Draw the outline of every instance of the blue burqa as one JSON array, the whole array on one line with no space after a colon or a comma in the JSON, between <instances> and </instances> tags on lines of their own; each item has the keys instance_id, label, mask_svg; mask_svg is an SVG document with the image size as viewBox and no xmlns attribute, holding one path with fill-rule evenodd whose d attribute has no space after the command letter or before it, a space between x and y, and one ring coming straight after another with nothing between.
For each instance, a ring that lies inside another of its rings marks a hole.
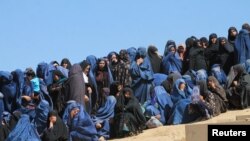
<instances>
[{"instance_id":1,"label":"blue burqa","mask_svg":"<svg viewBox=\"0 0 250 141\"><path fill-rule=\"evenodd\" d=\"M134 92L134 95L142 105L145 101L150 99L150 87L152 86L153 82L153 73L151 67L150 62L146 57L146 49L144 48L138 48L137 52L137 56L142 56L144 57L144 61L142 64L138 65L137 65L136 61L133 61L130 68L130 71L132 79L132 88Z\"/></svg>"},{"instance_id":2,"label":"blue burqa","mask_svg":"<svg viewBox=\"0 0 250 141\"><path fill-rule=\"evenodd\" d=\"M95 116L92 117L92 119L94 123L95 124L99 123L103 126L102 127L101 129L97 129L97 133L99 137L102 136L106 139L108 139L110 136L110 128L109 119L114 117L114 109L116 102L116 98L113 96L107 96L107 98L105 104L98 109Z\"/></svg>"},{"instance_id":3,"label":"blue burqa","mask_svg":"<svg viewBox=\"0 0 250 141\"><path fill-rule=\"evenodd\" d=\"M97 132L95 126L87 112L85 111L83 105L75 102L71 102L66 108L63 117L64 124L65 122L69 129L69 141L97 141L98 139ZM79 111L72 119L70 116L70 112L74 109L79 109Z\"/></svg>"},{"instance_id":4,"label":"blue burqa","mask_svg":"<svg viewBox=\"0 0 250 141\"><path fill-rule=\"evenodd\" d=\"M191 99L191 95L185 90L183 91L179 89L179 87L180 83L184 83L186 82L182 79L177 79L179 80L176 80L173 91L171 94L171 98L174 104L171 114L167 122L169 124L177 124L188 123L195 120L196 119L201 115L198 114L191 114L189 110L189 106L192 101Z\"/></svg>"},{"instance_id":5,"label":"blue burqa","mask_svg":"<svg viewBox=\"0 0 250 141\"><path fill-rule=\"evenodd\" d=\"M151 95L152 95L152 99L151 99L146 107L145 112L146 116L153 116L160 115L160 122L163 124L165 124L169 116L171 109L173 105L173 103L170 96L166 91L163 86L156 86L154 89L154 90Z\"/></svg>"},{"instance_id":6,"label":"blue burqa","mask_svg":"<svg viewBox=\"0 0 250 141\"><path fill-rule=\"evenodd\" d=\"M249 31L245 29L241 29L235 41L235 45L236 57L236 62L237 64L241 63L245 63L247 59L250 59L250 38Z\"/></svg>"},{"instance_id":7,"label":"blue burqa","mask_svg":"<svg viewBox=\"0 0 250 141\"><path fill-rule=\"evenodd\" d=\"M45 100L41 100L41 101L37 107L36 106L35 112L36 114L34 120L34 124L39 134L41 134L46 128L47 124L47 120L48 114L50 110L50 106L48 102Z\"/></svg>"},{"instance_id":8,"label":"blue burqa","mask_svg":"<svg viewBox=\"0 0 250 141\"><path fill-rule=\"evenodd\" d=\"M11 131L8 137L5 141L40 141L40 138L38 134L37 133L37 132L30 122L30 117L28 115L24 114L23 114L19 120L17 124L13 130Z\"/></svg>"}]
</instances>

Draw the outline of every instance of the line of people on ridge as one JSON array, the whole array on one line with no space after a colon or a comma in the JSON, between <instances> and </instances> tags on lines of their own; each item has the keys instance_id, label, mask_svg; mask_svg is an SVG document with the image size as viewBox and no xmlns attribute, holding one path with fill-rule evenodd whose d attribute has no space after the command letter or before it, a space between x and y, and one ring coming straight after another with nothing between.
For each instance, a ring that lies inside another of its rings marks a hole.
<instances>
[{"instance_id":1,"label":"line of people on ridge","mask_svg":"<svg viewBox=\"0 0 250 141\"><path fill-rule=\"evenodd\" d=\"M60 65L57 61L53 61L49 64L44 62L38 64L35 71L28 67L25 71L18 69L11 72L5 71L0 71L0 141L29 141L27 140L37 141L41 140L46 141L102 141L107 139L124 137L138 134L147 128L153 128L164 125L173 125L192 122L211 118L225 112L229 109L246 109L250 104L250 26L244 23L239 33L236 28L230 27L228 31L228 38L220 37L219 39L214 33L209 36L209 40L204 37L198 39L193 36L186 40L186 45L176 45L172 39L167 42L163 56L159 55L158 49L154 46L150 45L147 49L143 47L135 48L122 49L119 53L112 51L105 57L97 59L94 55L90 55L84 60L72 66L68 58L63 59Z\"/></svg>"}]
</instances>

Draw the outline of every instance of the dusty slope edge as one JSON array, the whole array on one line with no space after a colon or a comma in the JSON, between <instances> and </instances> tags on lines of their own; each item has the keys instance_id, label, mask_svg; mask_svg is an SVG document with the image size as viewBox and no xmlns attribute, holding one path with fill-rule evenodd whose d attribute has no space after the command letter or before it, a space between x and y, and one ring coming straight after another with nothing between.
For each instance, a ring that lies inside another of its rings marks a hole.
<instances>
[{"instance_id":1,"label":"dusty slope edge","mask_svg":"<svg viewBox=\"0 0 250 141\"><path fill-rule=\"evenodd\" d=\"M188 124L177 125L169 126L165 126L153 129L144 130L144 132L136 136L129 137L120 139L114 139L110 141L186 141L186 137L185 126L191 125L195 125L200 124L200 125L205 124L221 123L228 122L232 122L236 121L236 116L246 115L250 115L250 109L249 107L249 109L229 111L211 119L204 121L197 122Z\"/></svg>"}]
</instances>

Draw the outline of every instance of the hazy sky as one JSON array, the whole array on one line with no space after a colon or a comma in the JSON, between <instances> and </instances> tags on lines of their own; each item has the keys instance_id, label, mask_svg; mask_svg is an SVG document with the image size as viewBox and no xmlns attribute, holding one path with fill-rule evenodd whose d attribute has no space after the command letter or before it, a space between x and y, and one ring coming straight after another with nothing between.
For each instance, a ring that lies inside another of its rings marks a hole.
<instances>
[{"instance_id":1,"label":"hazy sky","mask_svg":"<svg viewBox=\"0 0 250 141\"><path fill-rule=\"evenodd\" d=\"M151 44L156 45L162 54L166 43L169 39L175 40L177 44L184 43L187 38L193 35L199 38L204 36L208 37L210 33L217 33L218 36L223 36L227 37L227 31L230 26L235 26L239 31L242 24L246 22L250 23L250 1L246 0L209 0L205 1L195 0L103 0L0 0L0 70L4 70L11 71L17 68L24 69L28 67L36 68L37 64L42 61L49 62L53 60L61 61L64 57L69 58L72 63L78 63L84 59L89 55L94 55L98 57L106 56L111 51L120 51L120 49L126 49L130 47L146 47Z\"/></svg>"}]
</instances>

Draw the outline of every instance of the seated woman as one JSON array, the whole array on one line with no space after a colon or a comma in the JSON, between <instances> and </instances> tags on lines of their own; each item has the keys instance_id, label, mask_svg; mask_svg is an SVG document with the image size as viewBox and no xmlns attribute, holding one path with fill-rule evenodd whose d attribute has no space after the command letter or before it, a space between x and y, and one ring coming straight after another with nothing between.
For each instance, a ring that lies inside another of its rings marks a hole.
<instances>
[{"instance_id":1,"label":"seated woman","mask_svg":"<svg viewBox=\"0 0 250 141\"><path fill-rule=\"evenodd\" d=\"M69 133L69 140L72 141L97 141L98 139L97 132L95 126L87 112L85 111L83 105L74 101L70 101L67 106L64 113L63 118L64 124L65 122L68 127Z\"/></svg>"},{"instance_id":2,"label":"seated woman","mask_svg":"<svg viewBox=\"0 0 250 141\"><path fill-rule=\"evenodd\" d=\"M171 98L174 104L169 118L167 122L169 124L177 124L188 123L193 121L197 119L200 115L199 115L195 113L191 113L189 107L192 101L191 99L191 95L188 92L186 88L186 84L184 79L181 78L176 80L174 86L173 91L171 94Z\"/></svg>"},{"instance_id":3,"label":"seated woman","mask_svg":"<svg viewBox=\"0 0 250 141\"><path fill-rule=\"evenodd\" d=\"M226 93L224 89L219 83L217 79L213 76L209 76L208 79L208 90L211 91L214 96L215 107L213 116L220 115L218 114L223 113L227 111L228 105L228 100L226 96Z\"/></svg>"},{"instance_id":4,"label":"seated woman","mask_svg":"<svg viewBox=\"0 0 250 141\"><path fill-rule=\"evenodd\" d=\"M114 109L116 102L116 98L113 96L109 96L110 91L109 88L103 88L101 93L99 95L98 101L98 105L93 109L92 114L92 120L94 123L96 127L99 140L107 139L110 138L110 123L112 120L114 116Z\"/></svg>"},{"instance_id":5,"label":"seated woman","mask_svg":"<svg viewBox=\"0 0 250 141\"><path fill-rule=\"evenodd\" d=\"M151 93L151 100L146 101L144 105L145 109L145 113L146 117L149 117L154 116L164 125L169 117L170 111L173 105L173 103L170 96L165 90L163 87L164 86L155 86Z\"/></svg>"},{"instance_id":6,"label":"seated woman","mask_svg":"<svg viewBox=\"0 0 250 141\"><path fill-rule=\"evenodd\" d=\"M117 99L117 102L115 106L114 129L115 135L117 137L122 137L130 135L141 133L145 126L146 120L144 116L140 105L138 100L134 97L133 92L131 88L124 88L122 92Z\"/></svg>"},{"instance_id":7,"label":"seated woman","mask_svg":"<svg viewBox=\"0 0 250 141\"><path fill-rule=\"evenodd\" d=\"M234 109L242 109L247 108L250 104L250 75L245 71L243 66L241 64L237 64L237 65L232 66L228 76L227 92L227 96L229 103L229 108Z\"/></svg>"},{"instance_id":8,"label":"seated woman","mask_svg":"<svg viewBox=\"0 0 250 141\"><path fill-rule=\"evenodd\" d=\"M40 138L35 129L30 122L30 117L28 116L29 115L23 114L19 120L17 124L13 130L12 130L8 136L8 138L4 141L40 141Z\"/></svg>"},{"instance_id":9,"label":"seated woman","mask_svg":"<svg viewBox=\"0 0 250 141\"><path fill-rule=\"evenodd\" d=\"M68 133L66 125L65 125L60 117L59 117L57 112L55 111L50 111L48 115L47 124L47 128L44 132L42 138L43 141L67 141L68 139Z\"/></svg>"}]
</instances>

